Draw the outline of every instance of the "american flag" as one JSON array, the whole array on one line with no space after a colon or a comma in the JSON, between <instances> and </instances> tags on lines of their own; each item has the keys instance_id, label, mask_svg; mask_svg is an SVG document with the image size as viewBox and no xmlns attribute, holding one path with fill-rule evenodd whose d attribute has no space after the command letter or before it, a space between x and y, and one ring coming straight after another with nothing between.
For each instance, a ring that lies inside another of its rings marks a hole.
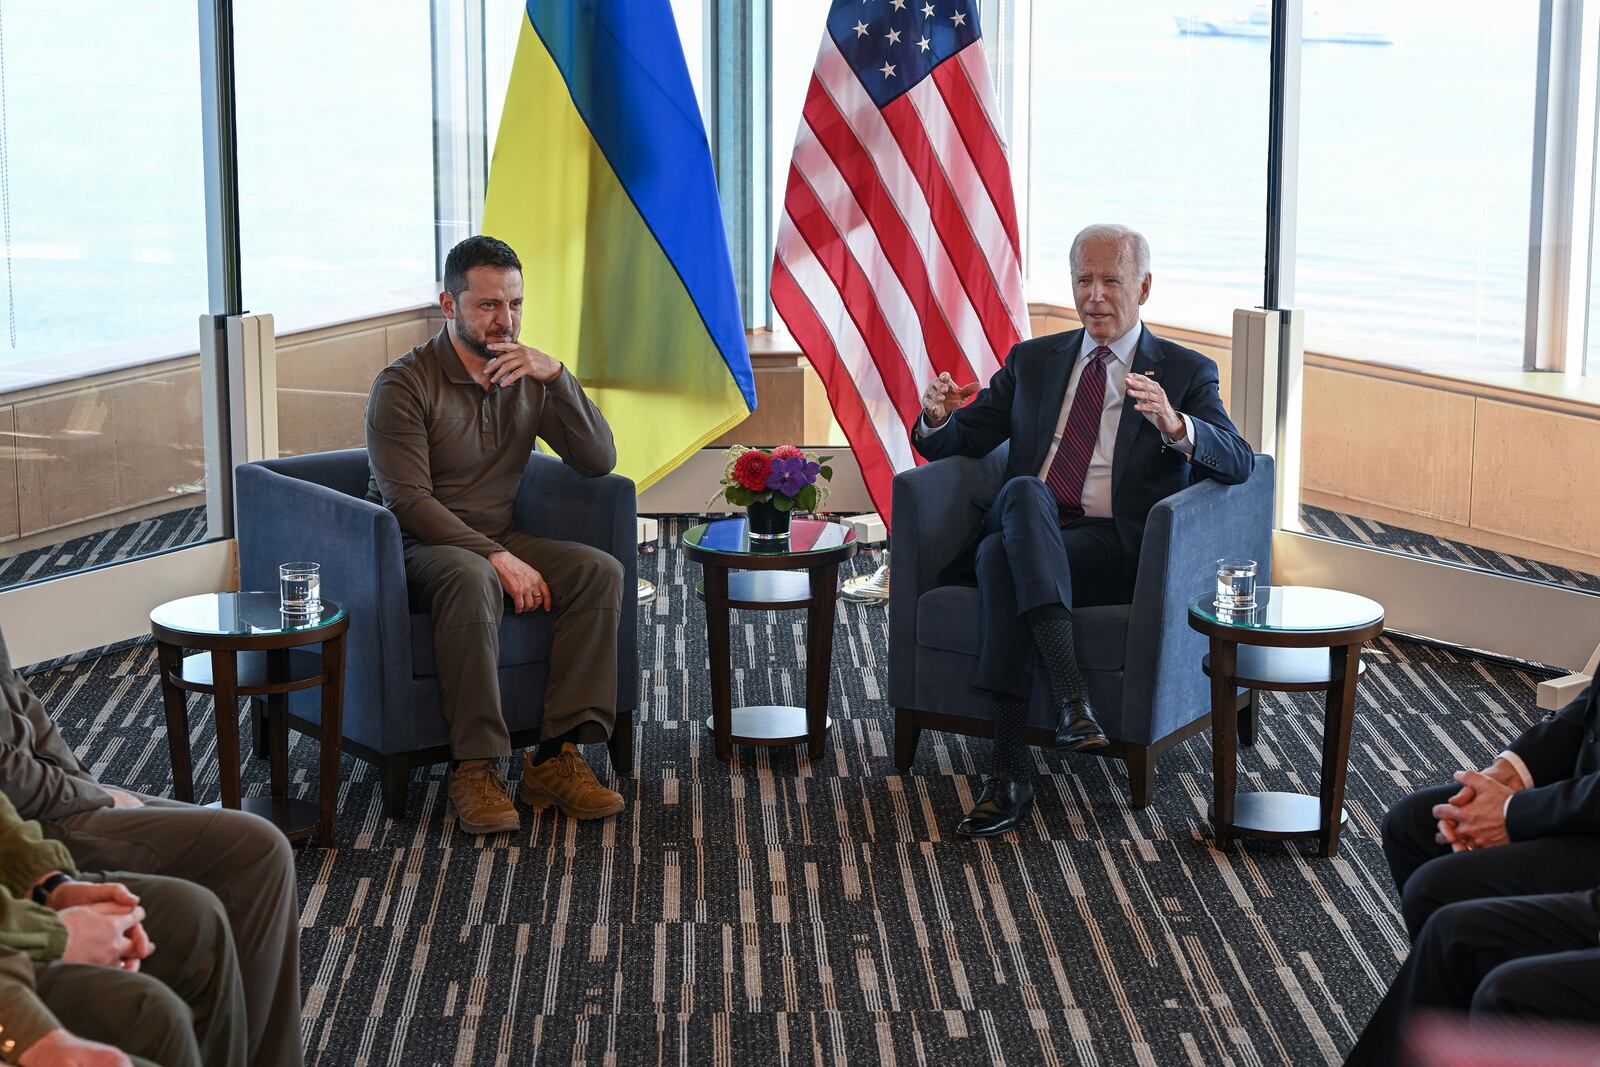
<instances>
[{"instance_id":1,"label":"american flag","mask_svg":"<svg viewBox=\"0 0 1600 1067\"><path fill-rule=\"evenodd\" d=\"M928 381L947 370L958 383L989 380L1012 345L1027 335L1017 219L1010 175L974 0L835 0L829 14L798 131L777 238L770 293L777 311L825 384L835 416L846 433L874 503L887 523L893 475L920 462L907 440Z\"/></svg>"}]
</instances>

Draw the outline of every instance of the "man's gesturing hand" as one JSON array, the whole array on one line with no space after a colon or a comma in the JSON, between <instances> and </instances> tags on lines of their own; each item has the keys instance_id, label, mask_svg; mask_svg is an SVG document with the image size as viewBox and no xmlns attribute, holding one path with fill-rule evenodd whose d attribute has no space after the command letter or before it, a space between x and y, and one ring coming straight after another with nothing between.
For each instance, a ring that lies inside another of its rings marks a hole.
<instances>
[{"instance_id":1,"label":"man's gesturing hand","mask_svg":"<svg viewBox=\"0 0 1600 1067\"><path fill-rule=\"evenodd\" d=\"M131 1067L131 1060L125 1053L113 1047L74 1036L63 1028L58 1027L37 1040L23 1053L18 1062L24 1067Z\"/></svg>"},{"instance_id":2,"label":"man's gesturing hand","mask_svg":"<svg viewBox=\"0 0 1600 1067\"><path fill-rule=\"evenodd\" d=\"M113 967L137 971L141 948L146 956L154 949L140 927L145 914L143 907L128 908L103 902L94 904L67 908L57 913L67 931L67 943L62 958L64 962Z\"/></svg>"},{"instance_id":3,"label":"man's gesturing hand","mask_svg":"<svg viewBox=\"0 0 1600 1067\"><path fill-rule=\"evenodd\" d=\"M539 572L508 551L503 550L490 555L489 560L496 570L503 588L512 599L517 614L539 608L549 611L553 606L553 599L547 584Z\"/></svg>"},{"instance_id":4,"label":"man's gesturing hand","mask_svg":"<svg viewBox=\"0 0 1600 1067\"><path fill-rule=\"evenodd\" d=\"M523 377L531 377L540 382L551 382L561 374L562 364L550 356L534 348L510 341L489 342L487 348L496 355L485 364L484 370L493 385L505 386Z\"/></svg>"},{"instance_id":5,"label":"man's gesturing hand","mask_svg":"<svg viewBox=\"0 0 1600 1067\"><path fill-rule=\"evenodd\" d=\"M922 397L922 404L926 423L933 428L942 425L951 412L980 390L981 386L977 382L958 386L947 371L930 382Z\"/></svg>"},{"instance_id":6,"label":"man's gesturing hand","mask_svg":"<svg viewBox=\"0 0 1600 1067\"><path fill-rule=\"evenodd\" d=\"M1126 380L1127 394L1136 400L1135 409L1169 438L1180 441L1186 431L1185 421L1174 410L1162 386L1153 379L1142 374L1129 373Z\"/></svg>"}]
</instances>

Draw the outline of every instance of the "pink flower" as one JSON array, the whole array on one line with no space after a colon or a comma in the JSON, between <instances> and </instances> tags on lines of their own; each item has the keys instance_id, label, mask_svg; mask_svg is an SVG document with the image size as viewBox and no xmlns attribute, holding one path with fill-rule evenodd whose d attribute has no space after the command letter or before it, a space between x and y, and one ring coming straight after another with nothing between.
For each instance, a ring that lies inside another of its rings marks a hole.
<instances>
[{"instance_id":1,"label":"pink flower","mask_svg":"<svg viewBox=\"0 0 1600 1067\"><path fill-rule=\"evenodd\" d=\"M803 458L804 454L802 450L795 446L790 444L786 444L775 447L771 454L773 459L790 459Z\"/></svg>"}]
</instances>

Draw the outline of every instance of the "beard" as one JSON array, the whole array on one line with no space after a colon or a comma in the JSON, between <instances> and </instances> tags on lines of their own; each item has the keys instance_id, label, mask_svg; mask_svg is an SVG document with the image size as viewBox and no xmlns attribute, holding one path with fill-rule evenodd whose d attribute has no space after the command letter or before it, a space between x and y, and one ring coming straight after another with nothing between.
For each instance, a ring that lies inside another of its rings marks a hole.
<instances>
[{"instance_id":1,"label":"beard","mask_svg":"<svg viewBox=\"0 0 1600 1067\"><path fill-rule=\"evenodd\" d=\"M473 333L470 327L458 316L456 320L456 334L459 340L475 354L487 361L495 358L497 354L488 348L489 343L513 340L510 334L502 334L490 335Z\"/></svg>"}]
</instances>

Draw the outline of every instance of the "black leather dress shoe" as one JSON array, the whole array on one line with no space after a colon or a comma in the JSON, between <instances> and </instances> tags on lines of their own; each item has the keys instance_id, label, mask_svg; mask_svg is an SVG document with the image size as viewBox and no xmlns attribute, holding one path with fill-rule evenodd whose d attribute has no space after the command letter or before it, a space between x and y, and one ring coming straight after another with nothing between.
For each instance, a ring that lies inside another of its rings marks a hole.
<instances>
[{"instance_id":1,"label":"black leather dress shoe","mask_svg":"<svg viewBox=\"0 0 1600 1067\"><path fill-rule=\"evenodd\" d=\"M1027 815L1033 804L1033 789L1031 784L1002 777L992 777L985 781L977 801L958 826L957 833L973 837L984 837L1002 834L1016 827Z\"/></svg>"},{"instance_id":2,"label":"black leather dress shoe","mask_svg":"<svg viewBox=\"0 0 1600 1067\"><path fill-rule=\"evenodd\" d=\"M1088 700L1084 698L1068 699L1063 709L1056 733L1056 748L1072 751L1092 750L1106 746L1108 741Z\"/></svg>"}]
</instances>

